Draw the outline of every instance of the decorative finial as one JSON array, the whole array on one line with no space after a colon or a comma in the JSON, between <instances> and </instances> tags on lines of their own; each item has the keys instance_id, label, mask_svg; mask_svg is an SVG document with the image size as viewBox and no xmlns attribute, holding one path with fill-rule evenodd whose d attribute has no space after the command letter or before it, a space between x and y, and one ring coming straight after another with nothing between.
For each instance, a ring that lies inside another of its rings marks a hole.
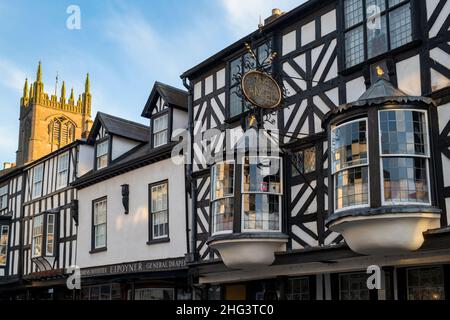
<instances>
[{"instance_id":1,"label":"decorative finial","mask_svg":"<svg viewBox=\"0 0 450 320\"><path fill-rule=\"evenodd\" d=\"M264 26L263 22L262 24L262 18L260 14L259 17L258 29L261 31Z\"/></svg>"},{"instance_id":2,"label":"decorative finial","mask_svg":"<svg viewBox=\"0 0 450 320\"><path fill-rule=\"evenodd\" d=\"M71 88L71 92L69 100L73 101L74 99L74 90L75 89Z\"/></svg>"},{"instance_id":3,"label":"decorative finial","mask_svg":"<svg viewBox=\"0 0 450 320\"><path fill-rule=\"evenodd\" d=\"M29 91L28 86L28 82L27 78L26 78L23 90L23 96L24 98L28 98Z\"/></svg>"},{"instance_id":4,"label":"decorative finial","mask_svg":"<svg viewBox=\"0 0 450 320\"><path fill-rule=\"evenodd\" d=\"M41 61L39 61L37 72L37 79L36 77L37 82L42 82L42 70Z\"/></svg>"},{"instance_id":5,"label":"decorative finial","mask_svg":"<svg viewBox=\"0 0 450 320\"><path fill-rule=\"evenodd\" d=\"M90 86L89 73L87 73L85 84L85 93L89 93L90 91Z\"/></svg>"},{"instance_id":6,"label":"decorative finial","mask_svg":"<svg viewBox=\"0 0 450 320\"><path fill-rule=\"evenodd\" d=\"M61 93L61 99L65 99L66 93L65 85L65 81L62 82Z\"/></svg>"}]
</instances>

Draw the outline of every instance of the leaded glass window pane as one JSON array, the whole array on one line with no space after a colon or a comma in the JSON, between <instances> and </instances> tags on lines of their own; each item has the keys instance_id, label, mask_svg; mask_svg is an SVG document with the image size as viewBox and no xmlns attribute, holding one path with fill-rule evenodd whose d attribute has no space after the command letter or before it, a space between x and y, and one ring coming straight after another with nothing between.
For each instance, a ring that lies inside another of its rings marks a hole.
<instances>
[{"instance_id":1,"label":"leaded glass window pane","mask_svg":"<svg viewBox=\"0 0 450 320\"><path fill-rule=\"evenodd\" d=\"M375 21L371 28L367 27L367 36L368 42L367 46L368 50L368 58L371 58L387 51L388 49L387 29L386 20L386 15L381 15L383 16L376 17L377 21Z\"/></svg>"},{"instance_id":2,"label":"leaded glass window pane","mask_svg":"<svg viewBox=\"0 0 450 320\"><path fill-rule=\"evenodd\" d=\"M231 231L233 230L234 210L234 198L226 198L213 202L212 207L212 211L214 223L214 232L218 232Z\"/></svg>"},{"instance_id":3,"label":"leaded glass window pane","mask_svg":"<svg viewBox=\"0 0 450 320\"><path fill-rule=\"evenodd\" d=\"M286 292L286 296L287 300L310 300L310 295L309 290L310 292L309 283L309 278L306 277L302 278L289 279L287 285Z\"/></svg>"},{"instance_id":4,"label":"leaded glass window pane","mask_svg":"<svg viewBox=\"0 0 450 320\"><path fill-rule=\"evenodd\" d=\"M297 176L301 173L305 174L313 172L316 170L316 151L315 147L306 149L297 152L292 155L293 166L292 164L292 175Z\"/></svg>"},{"instance_id":5,"label":"leaded glass window pane","mask_svg":"<svg viewBox=\"0 0 450 320\"><path fill-rule=\"evenodd\" d=\"M369 191L368 182L368 167L356 167L341 171L335 175L335 181L336 185L335 190L335 206L336 210L342 209L348 207L355 206L368 205L369 196L368 189Z\"/></svg>"},{"instance_id":6,"label":"leaded glass window pane","mask_svg":"<svg viewBox=\"0 0 450 320\"><path fill-rule=\"evenodd\" d=\"M364 44L363 26L362 25L345 33L345 53L346 67L350 67L355 65L364 61Z\"/></svg>"},{"instance_id":7,"label":"leaded glass window pane","mask_svg":"<svg viewBox=\"0 0 450 320\"><path fill-rule=\"evenodd\" d=\"M370 294L369 290L367 286L367 275L363 273L359 274L350 274L340 275L340 300L370 300Z\"/></svg>"},{"instance_id":8,"label":"leaded glass window pane","mask_svg":"<svg viewBox=\"0 0 450 320\"><path fill-rule=\"evenodd\" d=\"M346 168L359 165L365 165L368 163L367 146L367 120L359 120L333 128L331 134L331 145L332 167L333 173Z\"/></svg>"},{"instance_id":9,"label":"leaded glass window pane","mask_svg":"<svg viewBox=\"0 0 450 320\"><path fill-rule=\"evenodd\" d=\"M383 165L384 189L384 197L386 202L408 202L429 203L430 199L429 198L427 170L427 159L423 158L383 158Z\"/></svg>"},{"instance_id":10,"label":"leaded glass window pane","mask_svg":"<svg viewBox=\"0 0 450 320\"><path fill-rule=\"evenodd\" d=\"M410 4L408 3L394 10L389 13L390 27L390 41L391 49L397 48L411 41L412 39L412 32L411 15Z\"/></svg>"},{"instance_id":11,"label":"leaded glass window pane","mask_svg":"<svg viewBox=\"0 0 450 320\"><path fill-rule=\"evenodd\" d=\"M221 163L214 166L212 172L212 201L217 199L226 197L233 196L234 184L234 163Z\"/></svg>"},{"instance_id":12,"label":"leaded glass window pane","mask_svg":"<svg viewBox=\"0 0 450 320\"><path fill-rule=\"evenodd\" d=\"M440 267L428 267L424 268L410 269L407 272L408 294L408 300L444 300L445 298L444 280L443 269Z\"/></svg>"},{"instance_id":13,"label":"leaded glass window pane","mask_svg":"<svg viewBox=\"0 0 450 320\"><path fill-rule=\"evenodd\" d=\"M385 10L385 0L366 0L366 9L367 7L368 11L371 6L377 6L375 7L379 8L380 12Z\"/></svg>"},{"instance_id":14,"label":"leaded glass window pane","mask_svg":"<svg viewBox=\"0 0 450 320\"><path fill-rule=\"evenodd\" d=\"M243 197L244 230L251 230L278 231L280 228L280 196L267 194L246 194Z\"/></svg>"},{"instance_id":15,"label":"leaded glass window pane","mask_svg":"<svg viewBox=\"0 0 450 320\"><path fill-rule=\"evenodd\" d=\"M363 21L363 5L362 0L345 0L344 2L344 6L345 26L346 28L350 27L358 23Z\"/></svg>"},{"instance_id":16,"label":"leaded glass window pane","mask_svg":"<svg viewBox=\"0 0 450 320\"><path fill-rule=\"evenodd\" d=\"M280 158L247 157L245 160L243 172L243 192L251 192L272 193L281 194Z\"/></svg>"},{"instance_id":17,"label":"leaded glass window pane","mask_svg":"<svg viewBox=\"0 0 450 320\"><path fill-rule=\"evenodd\" d=\"M393 155L397 154L402 155L406 154L411 155L415 155L428 156L428 138L426 122L426 115L424 112L407 110L393 110L391 111L380 111L381 151L382 155Z\"/></svg>"},{"instance_id":18,"label":"leaded glass window pane","mask_svg":"<svg viewBox=\"0 0 450 320\"><path fill-rule=\"evenodd\" d=\"M223 163L218 163L212 167L211 178L211 195L212 205L211 205L213 224L213 233L222 232L228 232L233 230L234 212L234 181L235 167L233 162L225 162Z\"/></svg>"}]
</instances>

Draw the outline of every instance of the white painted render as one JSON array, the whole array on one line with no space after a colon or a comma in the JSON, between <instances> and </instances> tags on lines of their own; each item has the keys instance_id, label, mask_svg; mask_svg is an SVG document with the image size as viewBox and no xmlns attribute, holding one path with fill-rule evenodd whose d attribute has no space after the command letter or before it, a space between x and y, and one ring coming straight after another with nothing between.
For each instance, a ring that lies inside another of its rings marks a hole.
<instances>
[{"instance_id":1,"label":"white painted render","mask_svg":"<svg viewBox=\"0 0 450 320\"><path fill-rule=\"evenodd\" d=\"M420 55L415 55L415 56L397 63L396 68L398 84L398 88L403 91L407 94L411 95L420 96L421 94L421 87L420 64Z\"/></svg>"},{"instance_id":2,"label":"white painted render","mask_svg":"<svg viewBox=\"0 0 450 320\"><path fill-rule=\"evenodd\" d=\"M333 10L321 16L321 35L322 37L336 30L336 10Z\"/></svg>"},{"instance_id":3,"label":"white painted render","mask_svg":"<svg viewBox=\"0 0 450 320\"><path fill-rule=\"evenodd\" d=\"M184 165L176 166L169 159L135 170L96 184L79 191L79 217L77 259L77 265L82 268L135 261L152 260L183 256L186 252L186 238L184 176ZM169 228L170 242L166 243L148 245L149 235L149 215L148 210L149 204L148 185L168 179L169 193ZM107 196L107 251L93 254L91 252L92 201ZM130 213L125 216L122 204L121 188L122 184L129 184L130 195L129 199Z\"/></svg>"},{"instance_id":4,"label":"white painted render","mask_svg":"<svg viewBox=\"0 0 450 320\"><path fill-rule=\"evenodd\" d=\"M113 161L124 154L140 144L140 142L135 141L118 136L113 136L112 139L112 144L111 157Z\"/></svg>"},{"instance_id":5,"label":"white painted render","mask_svg":"<svg viewBox=\"0 0 450 320\"><path fill-rule=\"evenodd\" d=\"M78 163L77 178L85 174L91 170L93 169L94 161L94 149L92 146L86 145L81 145L79 146L78 159Z\"/></svg>"}]
</instances>

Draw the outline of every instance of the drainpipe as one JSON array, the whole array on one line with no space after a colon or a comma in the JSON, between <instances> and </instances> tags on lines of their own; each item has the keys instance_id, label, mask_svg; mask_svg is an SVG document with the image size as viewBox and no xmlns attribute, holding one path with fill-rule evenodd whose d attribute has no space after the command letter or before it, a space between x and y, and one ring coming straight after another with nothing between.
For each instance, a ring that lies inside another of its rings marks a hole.
<instances>
[{"instance_id":1,"label":"drainpipe","mask_svg":"<svg viewBox=\"0 0 450 320\"><path fill-rule=\"evenodd\" d=\"M187 246L189 254L189 262L195 262L196 244L197 223L196 218L196 190L193 178L192 179L193 169L193 133L194 129L193 118L193 108L192 104L193 98L192 88L190 84L187 80L187 78L183 78L183 84L188 91L188 129L190 137L190 144L189 148L190 150L189 158L190 162L187 166L187 179L190 184L191 190L191 215L191 229L189 229L189 225L188 223L189 219L188 204L188 198L186 194L186 216ZM190 246L189 243L189 231L190 233Z\"/></svg>"}]
</instances>

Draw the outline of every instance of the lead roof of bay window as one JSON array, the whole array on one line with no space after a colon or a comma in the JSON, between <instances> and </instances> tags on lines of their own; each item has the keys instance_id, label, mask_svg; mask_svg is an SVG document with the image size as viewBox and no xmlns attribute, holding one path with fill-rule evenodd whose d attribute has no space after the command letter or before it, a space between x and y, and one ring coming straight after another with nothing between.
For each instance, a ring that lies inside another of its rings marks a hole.
<instances>
[{"instance_id":1,"label":"lead roof of bay window","mask_svg":"<svg viewBox=\"0 0 450 320\"><path fill-rule=\"evenodd\" d=\"M88 143L92 143L94 142L99 130L103 126L108 134L112 134L133 140L143 142L148 142L150 134L150 128L145 125L110 115L102 112L98 112L88 138Z\"/></svg>"},{"instance_id":2,"label":"lead roof of bay window","mask_svg":"<svg viewBox=\"0 0 450 320\"><path fill-rule=\"evenodd\" d=\"M430 105L436 105L433 99L421 96L412 96L408 95L390 83L390 82L383 78L380 78L361 95L357 101L341 105L337 108L329 112L325 117L324 124L334 115L344 112L354 107L360 107L385 104L389 103L404 104L406 105L411 103L414 104L420 103Z\"/></svg>"},{"instance_id":3,"label":"lead roof of bay window","mask_svg":"<svg viewBox=\"0 0 450 320\"><path fill-rule=\"evenodd\" d=\"M155 82L154 86L142 113L142 117L151 117L153 108L156 104L156 100L160 97L167 103L169 107L173 107L178 108L182 110L187 110L188 104L188 93L185 91L163 83L159 82Z\"/></svg>"}]
</instances>

